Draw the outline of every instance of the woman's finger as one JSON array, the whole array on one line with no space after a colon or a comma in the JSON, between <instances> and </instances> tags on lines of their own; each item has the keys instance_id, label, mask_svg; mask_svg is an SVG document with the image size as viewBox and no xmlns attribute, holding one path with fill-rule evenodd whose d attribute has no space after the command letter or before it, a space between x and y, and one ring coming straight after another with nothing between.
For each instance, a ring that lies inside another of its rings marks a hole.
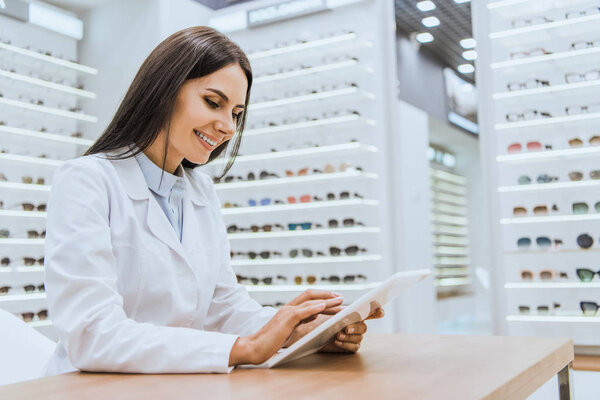
<instances>
[{"instance_id":1,"label":"woman's finger","mask_svg":"<svg viewBox=\"0 0 600 400\"><path fill-rule=\"evenodd\" d=\"M337 347L349 352L354 353L358 351L360 347L360 344L356 343L340 342L342 341L336 340L335 339L334 343Z\"/></svg>"},{"instance_id":2,"label":"woman's finger","mask_svg":"<svg viewBox=\"0 0 600 400\"><path fill-rule=\"evenodd\" d=\"M344 333L349 334L364 334L367 330L367 325L363 322L357 322L359 323L352 324L348 326L344 329Z\"/></svg>"},{"instance_id":3,"label":"woman's finger","mask_svg":"<svg viewBox=\"0 0 600 400\"><path fill-rule=\"evenodd\" d=\"M341 306L334 306L336 307L332 307L325 309L322 313L322 314L331 315L337 314L339 312L343 309Z\"/></svg>"},{"instance_id":4,"label":"woman's finger","mask_svg":"<svg viewBox=\"0 0 600 400\"><path fill-rule=\"evenodd\" d=\"M312 300L323 299L329 299L339 297L341 297L341 295L335 292L322 290L310 289L303 292L287 304L290 305L297 305L301 304L306 301Z\"/></svg>"},{"instance_id":5,"label":"woman's finger","mask_svg":"<svg viewBox=\"0 0 600 400\"><path fill-rule=\"evenodd\" d=\"M346 334L342 332L339 332L336 337L338 341L352 343L361 343L364 337L364 335L360 334Z\"/></svg>"},{"instance_id":6,"label":"woman's finger","mask_svg":"<svg viewBox=\"0 0 600 400\"><path fill-rule=\"evenodd\" d=\"M379 308L376 310L366 318L367 320L370 319L375 319L382 318L384 315L384 310L381 308Z\"/></svg>"}]
</instances>

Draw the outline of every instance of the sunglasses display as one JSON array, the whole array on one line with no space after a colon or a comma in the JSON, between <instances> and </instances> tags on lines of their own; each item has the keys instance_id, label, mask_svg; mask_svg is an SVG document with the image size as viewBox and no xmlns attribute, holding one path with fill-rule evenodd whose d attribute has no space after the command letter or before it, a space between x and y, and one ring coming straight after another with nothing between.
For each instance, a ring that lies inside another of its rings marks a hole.
<instances>
[{"instance_id":1,"label":"sunglasses display","mask_svg":"<svg viewBox=\"0 0 600 400\"><path fill-rule=\"evenodd\" d=\"M576 273L579 279L583 282L591 282L597 273L600 278L600 271L594 271L590 269L586 268L576 268Z\"/></svg>"},{"instance_id":2,"label":"sunglasses display","mask_svg":"<svg viewBox=\"0 0 600 400\"><path fill-rule=\"evenodd\" d=\"M28 230L27 233L27 238L31 239L44 238L45 238L46 234L46 231L44 230L40 232L33 230Z\"/></svg>"},{"instance_id":3,"label":"sunglasses display","mask_svg":"<svg viewBox=\"0 0 600 400\"><path fill-rule=\"evenodd\" d=\"M25 266L32 266L36 264L36 263L39 265L44 265L44 257L38 259L31 257L23 257L23 262Z\"/></svg>"},{"instance_id":4,"label":"sunglasses display","mask_svg":"<svg viewBox=\"0 0 600 400\"><path fill-rule=\"evenodd\" d=\"M37 316L39 320L46 320L48 316L48 311L47 309L43 309L36 313L32 312L27 312L21 313L22 320L25 322L31 322L33 321L35 316Z\"/></svg>"},{"instance_id":5,"label":"sunglasses display","mask_svg":"<svg viewBox=\"0 0 600 400\"><path fill-rule=\"evenodd\" d=\"M323 252L319 251L314 251L310 249L306 248L301 248L303 249L293 249L288 252L290 258L295 258L299 256L305 257L309 258L314 256L312 255L315 255L318 257L322 257L326 255Z\"/></svg>"},{"instance_id":6,"label":"sunglasses display","mask_svg":"<svg viewBox=\"0 0 600 400\"><path fill-rule=\"evenodd\" d=\"M551 305L553 306L545 305L539 305L536 307L537 313L542 314L546 314L557 309L561 307L561 304L556 302ZM527 305L519 305L518 308L520 313L523 314L529 314L531 310L531 307Z\"/></svg>"},{"instance_id":7,"label":"sunglasses display","mask_svg":"<svg viewBox=\"0 0 600 400\"><path fill-rule=\"evenodd\" d=\"M547 150L551 150L553 146L549 145L542 145L542 143L538 141L531 141L526 143L525 148L529 151L539 151L544 149ZM507 151L509 153L517 153L523 151L523 146L519 143L513 143L508 146Z\"/></svg>"},{"instance_id":8,"label":"sunglasses display","mask_svg":"<svg viewBox=\"0 0 600 400\"><path fill-rule=\"evenodd\" d=\"M598 310L600 307L597 302L587 301L581 301L580 304L580 308L584 316L594 316L597 314Z\"/></svg>"},{"instance_id":9,"label":"sunglasses display","mask_svg":"<svg viewBox=\"0 0 600 400\"><path fill-rule=\"evenodd\" d=\"M563 243L561 239L555 239L553 240L548 237L544 236L540 236L535 239L535 244L542 249L546 249L551 247L553 242L555 247L559 247ZM527 249L531 247L532 243L531 238L527 237L522 237L517 240L517 247L520 249Z\"/></svg>"},{"instance_id":10,"label":"sunglasses display","mask_svg":"<svg viewBox=\"0 0 600 400\"><path fill-rule=\"evenodd\" d=\"M528 110L521 112L513 112L507 113L505 117L507 122L513 122L530 120L537 119L546 118L550 118L553 116L549 112L532 109Z\"/></svg>"},{"instance_id":11,"label":"sunglasses display","mask_svg":"<svg viewBox=\"0 0 600 400\"><path fill-rule=\"evenodd\" d=\"M354 246L349 246L343 249L333 246L329 248L330 255L333 256L340 256L342 252L349 256L354 256L361 252L366 252L366 249L353 245Z\"/></svg>"},{"instance_id":12,"label":"sunglasses display","mask_svg":"<svg viewBox=\"0 0 600 400\"><path fill-rule=\"evenodd\" d=\"M532 211L534 215L548 215L549 209L547 205L538 205L533 207ZM528 215L528 211L526 207L522 206L517 206L513 208L513 216L524 216ZM554 212L558 212L558 208L556 204L554 204L549 208Z\"/></svg>"},{"instance_id":13,"label":"sunglasses display","mask_svg":"<svg viewBox=\"0 0 600 400\"><path fill-rule=\"evenodd\" d=\"M29 184L33 184L34 182L34 178L30 176L23 176L22 179L22 183ZM35 179L35 184L41 185L45 184L45 178L41 177L37 177L39 178Z\"/></svg>"},{"instance_id":14,"label":"sunglasses display","mask_svg":"<svg viewBox=\"0 0 600 400\"><path fill-rule=\"evenodd\" d=\"M521 82L514 81L507 83L507 89L510 91L514 91L544 87L550 86L550 82L547 80L545 80L534 78Z\"/></svg>"},{"instance_id":15,"label":"sunglasses display","mask_svg":"<svg viewBox=\"0 0 600 400\"><path fill-rule=\"evenodd\" d=\"M536 177L536 182L540 184L545 183L549 183L554 182L559 180L559 177L553 176L551 176L547 174L541 174ZM520 175L517 181L519 185L523 185L530 184L532 181L531 177L530 177L526 175Z\"/></svg>"},{"instance_id":16,"label":"sunglasses display","mask_svg":"<svg viewBox=\"0 0 600 400\"><path fill-rule=\"evenodd\" d=\"M568 274L562 271L558 272L553 270L545 269L538 271L539 280L540 279L544 281L551 280L555 280L557 277L561 279L568 279ZM529 270L521 270L520 273L521 279L527 281L533 280L536 275L533 271Z\"/></svg>"},{"instance_id":17,"label":"sunglasses display","mask_svg":"<svg viewBox=\"0 0 600 400\"><path fill-rule=\"evenodd\" d=\"M255 259L259 257L263 259L269 259L272 257L282 257L282 253L281 252L273 251L266 251L256 252L252 251L246 252L232 252L234 251L230 252L230 256L231 258L243 256L247 256L251 260Z\"/></svg>"},{"instance_id":18,"label":"sunglasses display","mask_svg":"<svg viewBox=\"0 0 600 400\"><path fill-rule=\"evenodd\" d=\"M35 211L33 210L42 211L46 211L46 204L42 203L43 204L38 204L37 206L31 203L21 203L21 204L23 211Z\"/></svg>"},{"instance_id":19,"label":"sunglasses display","mask_svg":"<svg viewBox=\"0 0 600 400\"><path fill-rule=\"evenodd\" d=\"M284 226L279 224L266 224L261 226L253 225L248 228L242 228L235 225L230 225L226 228L228 233L247 232L270 232L274 230L285 230Z\"/></svg>"},{"instance_id":20,"label":"sunglasses display","mask_svg":"<svg viewBox=\"0 0 600 400\"><path fill-rule=\"evenodd\" d=\"M32 293L36 291L36 290L39 292L45 292L45 285L43 284L37 285L30 284L23 286L23 290L27 293Z\"/></svg>"}]
</instances>

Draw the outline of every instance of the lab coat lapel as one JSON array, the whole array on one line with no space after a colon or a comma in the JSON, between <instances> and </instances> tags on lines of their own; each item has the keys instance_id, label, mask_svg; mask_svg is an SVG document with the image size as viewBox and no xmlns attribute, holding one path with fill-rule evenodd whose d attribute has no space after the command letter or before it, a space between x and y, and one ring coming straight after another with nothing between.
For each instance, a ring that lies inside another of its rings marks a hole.
<instances>
[{"instance_id":1,"label":"lab coat lapel","mask_svg":"<svg viewBox=\"0 0 600 400\"><path fill-rule=\"evenodd\" d=\"M207 232L201 232L198 216L198 207L206 207L208 204L208 200L202 192L200 187L196 184L195 180L187 175L193 172L186 172L184 175L186 189L184 193L183 203L184 207L183 212L182 246L187 254L192 254L192 252L198 248L198 242L204 240L203 235Z\"/></svg>"},{"instance_id":2,"label":"lab coat lapel","mask_svg":"<svg viewBox=\"0 0 600 400\"><path fill-rule=\"evenodd\" d=\"M176 233L160 206L150 191L145 180L144 176L138 163L134 157L121 160L113 160L112 162L120 177L127 194L134 200L138 200L145 201L147 205L146 223L151 233L171 249L179 254L187 260L185 253Z\"/></svg>"}]
</instances>

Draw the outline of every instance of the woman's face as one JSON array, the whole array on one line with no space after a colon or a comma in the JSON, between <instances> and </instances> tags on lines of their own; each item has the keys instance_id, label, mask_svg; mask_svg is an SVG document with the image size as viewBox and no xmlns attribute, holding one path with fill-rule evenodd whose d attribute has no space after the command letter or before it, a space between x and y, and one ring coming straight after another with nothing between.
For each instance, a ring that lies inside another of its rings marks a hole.
<instances>
[{"instance_id":1,"label":"woman's face","mask_svg":"<svg viewBox=\"0 0 600 400\"><path fill-rule=\"evenodd\" d=\"M203 164L207 162L212 151L225 142L230 140L236 132L237 122L243 112L248 83L245 75L239 64L232 64L204 77L186 81L181 88L177 96L170 126L169 146L165 170L173 173L184 158L194 163ZM161 132L153 144L164 143L164 132ZM158 165L162 165L162 150L160 161Z\"/></svg>"}]
</instances>

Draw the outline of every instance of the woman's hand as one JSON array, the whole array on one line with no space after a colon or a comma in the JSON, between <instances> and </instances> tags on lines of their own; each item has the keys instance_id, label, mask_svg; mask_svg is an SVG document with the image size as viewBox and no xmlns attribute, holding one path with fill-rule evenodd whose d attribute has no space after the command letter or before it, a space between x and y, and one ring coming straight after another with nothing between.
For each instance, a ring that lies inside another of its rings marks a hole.
<instances>
[{"instance_id":1,"label":"woman's hand","mask_svg":"<svg viewBox=\"0 0 600 400\"><path fill-rule=\"evenodd\" d=\"M260 364L266 361L280 349L288 340L298 325L315 320L319 314L334 314L340 311L343 300L339 294L330 291L314 290L307 290L301 294L289 303L279 309L277 313L266 325L253 335L239 338L235 343L230 353L229 366L244 364Z\"/></svg>"},{"instance_id":2,"label":"woman's hand","mask_svg":"<svg viewBox=\"0 0 600 400\"><path fill-rule=\"evenodd\" d=\"M364 320L348 326L334 336L331 341L320 350L322 352L332 352L355 353L359 350L364 334L367 330L367 326ZM371 313L365 320L372 319L378 319L384 317L384 311L382 308L378 308Z\"/></svg>"}]
</instances>

